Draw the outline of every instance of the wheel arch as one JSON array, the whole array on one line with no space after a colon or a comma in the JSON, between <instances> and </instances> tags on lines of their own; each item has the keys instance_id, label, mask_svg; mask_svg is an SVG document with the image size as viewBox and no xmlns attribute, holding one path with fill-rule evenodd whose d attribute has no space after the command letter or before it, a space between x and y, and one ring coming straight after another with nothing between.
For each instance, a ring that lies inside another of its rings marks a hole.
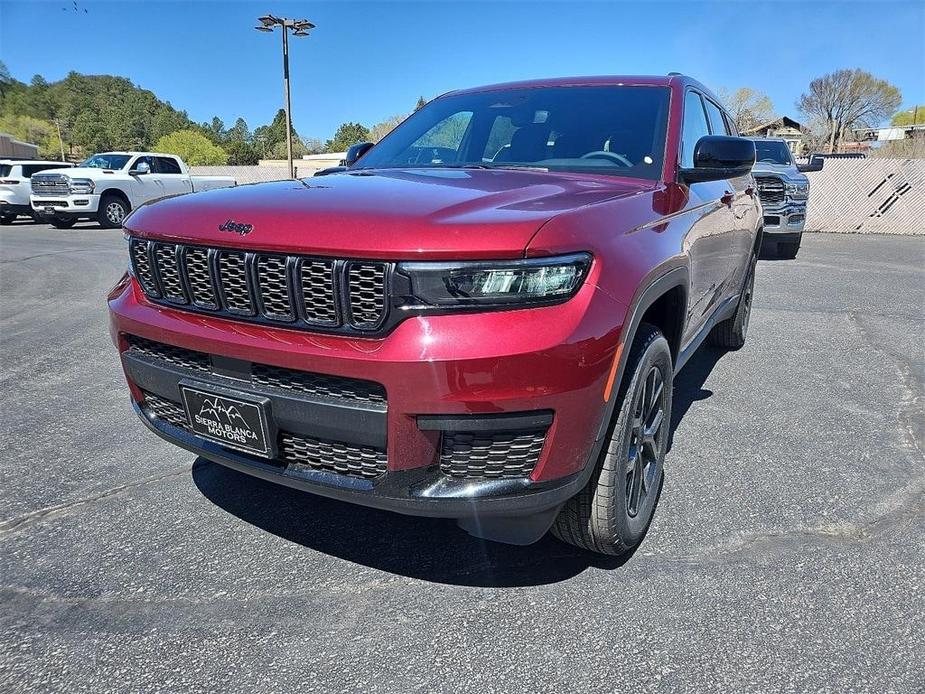
<instances>
[{"instance_id":1,"label":"wheel arch","mask_svg":"<svg viewBox=\"0 0 925 694\"><path fill-rule=\"evenodd\" d=\"M100 193L100 202L102 203L103 198L108 195L118 197L127 204L129 213L132 209L132 204L127 194L122 190L120 188L110 187Z\"/></svg>"}]
</instances>

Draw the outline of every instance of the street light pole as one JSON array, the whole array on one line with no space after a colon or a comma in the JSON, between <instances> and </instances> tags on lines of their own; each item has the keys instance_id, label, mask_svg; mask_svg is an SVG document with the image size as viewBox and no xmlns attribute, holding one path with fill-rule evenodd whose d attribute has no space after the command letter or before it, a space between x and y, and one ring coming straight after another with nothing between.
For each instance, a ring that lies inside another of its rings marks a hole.
<instances>
[{"instance_id":1,"label":"street light pole","mask_svg":"<svg viewBox=\"0 0 925 694\"><path fill-rule=\"evenodd\" d=\"M308 36L309 30L315 28L314 24L305 19L293 19L266 15L259 18L261 25L254 28L262 32L272 32L275 26L280 26L282 31L283 72L285 97L285 116L288 170L289 178L294 178L295 174L293 161L292 142L291 107L288 44L289 29L293 29L293 36L300 37Z\"/></svg>"}]
</instances>

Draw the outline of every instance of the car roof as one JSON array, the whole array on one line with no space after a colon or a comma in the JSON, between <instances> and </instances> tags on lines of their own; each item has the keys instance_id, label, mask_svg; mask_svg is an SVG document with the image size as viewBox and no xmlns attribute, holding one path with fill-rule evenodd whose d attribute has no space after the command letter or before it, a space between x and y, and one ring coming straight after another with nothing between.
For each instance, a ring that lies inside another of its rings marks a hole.
<instances>
[{"instance_id":1,"label":"car roof","mask_svg":"<svg viewBox=\"0 0 925 694\"><path fill-rule=\"evenodd\" d=\"M786 140L784 138L774 137L764 137L748 136L744 136L748 139L754 141L768 141L781 142L786 144Z\"/></svg>"},{"instance_id":2,"label":"car roof","mask_svg":"<svg viewBox=\"0 0 925 694\"><path fill-rule=\"evenodd\" d=\"M657 86L690 85L712 95L711 91L696 80L680 73L671 73L667 75L607 75L560 77L528 80L493 84L456 90L447 93L452 95L490 91L550 87L599 86Z\"/></svg>"},{"instance_id":3,"label":"car roof","mask_svg":"<svg viewBox=\"0 0 925 694\"><path fill-rule=\"evenodd\" d=\"M52 165L73 166L73 164L69 162L65 162L54 160L34 160L12 159L0 159L0 164L9 165L34 165L47 164Z\"/></svg>"},{"instance_id":4,"label":"car roof","mask_svg":"<svg viewBox=\"0 0 925 694\"><path fill-rule=\"evenodd\" d=\"M162 152L144 151L131 151L109 150L110 151L99 152L91 156L114 154L134 156L138 155L153 156L164 156L177 157L177 155Z\"/></svg>"}]
</instances>

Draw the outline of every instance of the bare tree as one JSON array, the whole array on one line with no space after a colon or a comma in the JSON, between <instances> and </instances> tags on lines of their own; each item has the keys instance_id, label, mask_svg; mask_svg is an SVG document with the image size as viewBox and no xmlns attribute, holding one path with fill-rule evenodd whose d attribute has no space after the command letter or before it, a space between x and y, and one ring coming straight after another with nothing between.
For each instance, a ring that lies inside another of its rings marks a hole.
<instances>
[{"instance_id":1,"label":"bare tree","mask_svg":"<svg viewBox=\"0 0 925 694\"><path fill-rule=\"evenodd\" d=\"M725 89L720 89L718 95L727 110L732 116L739 131L745 131L774 120L775 116L774 108L771 100L765 93L746 87L742 87L730 92Z\"/></svg>"},{"instance_id":2,"label":"bare tree","mask_svg":"<svg viewBox=\"0 0 925 694\"><path fill-rule=\"evenodd\" d=\"M855 127L873 127L896 111L901 102L901 93L897 87L861 69L842 69L812 80L808 92L801 95L797 105L802 113L824 119L827 124L828 145L831 151L835 150L844 137L846 130Z\"/></svg>"},{"instance_id":3,"label":"bare tree","mask_svg":"<svg viewBox=\"0 0 925 694\"><path fill-rule=\"evenodd\" d=\"M398 125L407 118L407 114L400 114L391 117L382 122L372 126L369 132L369 140L375 143L379 142L386 135Z\"/></svg>"}]
</instances>

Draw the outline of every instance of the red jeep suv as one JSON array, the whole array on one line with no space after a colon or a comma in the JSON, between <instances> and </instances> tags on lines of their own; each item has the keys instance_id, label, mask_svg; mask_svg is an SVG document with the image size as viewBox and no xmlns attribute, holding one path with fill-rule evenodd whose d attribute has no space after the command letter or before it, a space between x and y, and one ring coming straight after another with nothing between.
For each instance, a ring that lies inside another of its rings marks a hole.
<instances>
[{"instance_id":1,"label":"red jeep suv","mask_svg":"<svg viewBox=\"0 0 925 694\"><path fill-rule=\"evenodd\" d=\"M200 456L251 475L340 500L413 515L451 518L477 537L518 544L533 543L549 530L565 541L599 553L622 554L639 544L653 515L661 484L671 417L673 375L705 339L734 350L745 341L762 216L751 172L756 153L709 91L687 76L593 77L514 83L450 92L417 111L375 146L353 147L345 170L321 177L253 185L177 197L139 208L124 222L131 268L109 295L111 326L137 413L154 433Z\"/></svg>"}]
</instances>

